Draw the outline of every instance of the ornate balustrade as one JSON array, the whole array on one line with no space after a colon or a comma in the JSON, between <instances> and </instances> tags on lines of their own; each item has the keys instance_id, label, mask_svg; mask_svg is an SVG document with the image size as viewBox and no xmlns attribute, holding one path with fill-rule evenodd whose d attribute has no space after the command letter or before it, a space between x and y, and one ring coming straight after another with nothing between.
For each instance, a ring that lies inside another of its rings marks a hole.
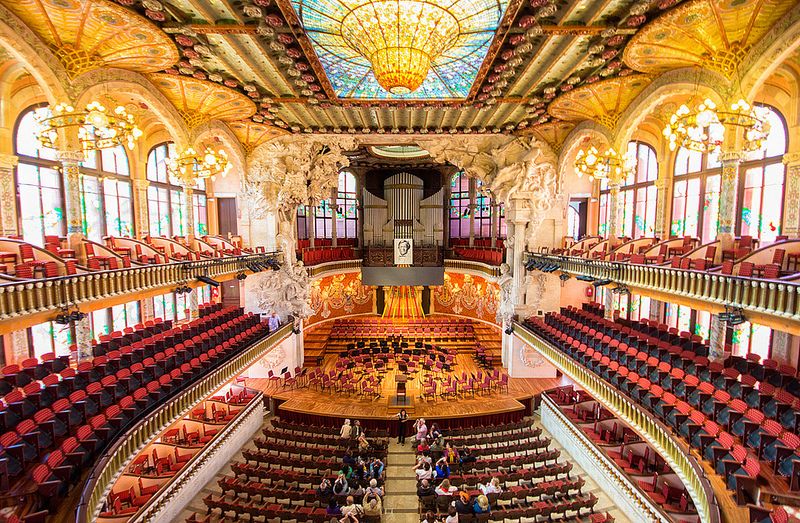
<instances>
[{"instance_id":1,"label":"ornate balustrade","mask_svg":"<svg viewBox=\"0 0 800 523\"><path fill-rule=\"evenodd\" d=\"M197 261L163 264L103 271L53 278L10 283L0 285L0 321L28 316L36 313L57 312L66 307L79 306L85 312L92 310L91 302L130 294L175 287L180 284L191 283L200 275L220 279L227 279L240 272L247 271L249 263L274 258L275 254L256 254Z\"/></svg>"},{"instance_id":2,"label":"ornate balustrade","mask_svg":"<svg viewBox=\"0 0 800 523\"><path fill-rule=\"evenodd\" d=\"M444 260L444 269L461 272L471 272L483 276L498 277L500 272L498 267L475 261L452 259L448 259ZM342 260L329 262L309 267L309 273L311 277L318 277L330 273L349 271L362 268L362 260Z\"/></svg>"},{"instance_id":3,"label":"ornate balustrade","mask_svg":"<svg viewBox=\"0 0 800 523\"><path fill-rule=\"evenodd\" d=\"M698 309L708 308L709 304L721 308L726 305L778 319L783 324L788 320L800 323L800 284L793 281L771 280L724 275L717 273L678 269L668 267L593 260L574 257L529 253L527 258L557 265L560 271L575 275L587 276L598 279L608 279L646 295L649 291L687 300L698 300Z\"/></svg>"},{"instance_id":4,"label":"ornate balustrade","mask_svg":"<svg viewBox=\"0 0 800 523\"><path fill-rule=\"evenodd\" d=\"M703 523L717 523L721 522L720 511L712 487L701 467L694 458L690 456L688 447L682 442L672 437L669 429L638 406L634 400L613 387L599 376L579 364L555 348L520 324L514 324L514 333L534 348L544 357L571 379L581 388L603 403L604 407L629 425L662 456L684 484L694 504Z\"/></svg>"},{"instance_id":5,"label":"ornate balustrade","mask_svg":"<svg viewBox=\"0 0 800 523\"><path fill-rule=\"evenodd\" d=\"M169 400L130 429L105 451L101 459L89 474L76 511L76 523L90 523L96 520L111 489L116 478L138 452L152 439L163 430L188 414L193 407L255 362L292 332L292 324L287 324L266 338L255 343L249 348L220 366L199 381L185 389L177 396ZM162 495L156 500L162 503Z\"/></svg>"}]
</instances>

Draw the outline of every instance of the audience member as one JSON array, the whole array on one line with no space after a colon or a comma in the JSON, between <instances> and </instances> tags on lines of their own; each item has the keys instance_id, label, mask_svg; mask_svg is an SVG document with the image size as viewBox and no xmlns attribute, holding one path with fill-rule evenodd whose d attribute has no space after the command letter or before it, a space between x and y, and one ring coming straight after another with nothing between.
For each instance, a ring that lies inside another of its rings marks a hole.
<instances>
[{"instance_id":1,"label":"audience member","mask_svg":"<svg viewBox=\"0 0 800 523\"><path fill-rule=\"evenodd\" d=\"M368 451L370 447L370 445L366 437L362 431L357 438L359 452L364 453ZM355 427L358 428L358 426Z\"/></svg>"},{"instance_id":2,"label":"audience member","mask_svg":"<svg viewBox=\"0 0 800 523\"><path fill-rule=\"evenodd\" d=\"M475 514L487 513L491 513L491 508L488 499L486 495L481 494L477 497L473 506L473 510Z\"/></svg>"},{"instance_id":3,"label":"audience member","mask_svg":"<svg viewBox=\"0 0 800 523\"><path fill-rule=\"evenodd\" d=\"M435 514L431 511L428 511L425 516L425 519L420 523L439 523L437 519Z\"/></svg>"},{"instance_id":4,"label":"audience member","mask_svg":"<svg viewBox=\"0 0 800 523\"><path fill-rule=\"evenodd\" d=\"M433 477L433 472L430 463L423 461L417 463L413 468L415 471L418 481L424 479L431 480Z\"/></svg>"},{"instance_id":5,"label":"audience member","mask_svg":"<svg viewBox=\"0 0 800 523\"><path fill-rule=\"evenodd\" d=\"M476 462L477 458L471 454L470 448L466 447L459 452L459 460L460 468L463 474L466 465L467 468L471 464Z\"/></svg>"},{"instance_id":6,"label":"audience member","mask_svg":"<svg viewBox=\"0 0 800 523\"><path fill-rule=\"evenodd\" d=\"M443 456L436 462L435 469L436 474L437 478L449 478L450 474L450 468L447 462Z\"/></svg>"},{"instance_id":7,"label":"audience member","mask_svg":"<svg viewBox=\"0 0 800 523\"><path fill-rule=\"evenodd\" d=\"M421 418L416 421L415 426L416 433L415 437L418 447L421 442L425 440L427 436L428 430L427 426L425 422L424 418Z\"/></svg>"},{"instance_id":8,"label":"audience member","mask_svg":"<svg viewBox=\"0 0 800 523\"><path fill-rule=\"evenodd\" d=\"M318 497L323 501L328 500L331 496L333 492L331 483L329 479L323 478L317 490Z\"/></svg>"},{"instance_id":9,"label":"audience member","mask_svg":"<svg viewBox=\"0 0 800 523\"><path fill-rule=\"evenodd\" d=\"M372 479L378 480L383 479L383 475L385 467L385 464L377 457L373 457L369 465L369 474Z\"/></svg>"},{"instance_id":10,"label":"audience member","mask_svg":"<svg viewBox=\"0 0 800 523\"><path fill-rule=\"evenodd\" d=\"M443 451L443 455L444 457L450 465L454 465L459 463L459 453L457 449L453 447L447 442Z\"/></svg>"},{"instance_id":11,"label":"audience member","mask_svg":"<svg viewBox=\"0 0 800 523\"><path fill-rule=\"evenodd\" d=\"M345 419L343 424L340 430L340 438L347 439L351 438L352 430L351 423L349 419Z\"/></svg>"},{"instance_id":12,"label":"audience member","mask_svg":"<svg viewBox=\"0 0 800 523\"><path fill-rule=\"evenodd\" d=\"M332 497L329 501L326 511L326 514L329 515L337 516L341 515L341 510L335 497Z\"/></svg>"},{"instance_id":13,"label":"audience member","mask_svg":"<svg viewBox=\"0 0 800 523\"><path fill-rule=\"evenodd\" d=\"M438 426L437 422L432 423L432 424L427 437L433 441L438 440L442 435L442 433Z\"/></svg>"},{"instance_id":14,"label":"audience member","mask_svg":"<svg viewBox=\"0 0 800 523\"><path fill-rule=\"evenodd\" d=\"M485 495L494 493L498 494L502 493L502 488L501 488L499 479L497 477L493 477L489 483L485 485L480 483L478 485L478 489Z\"/></svg>"},{"instance_id":15,"label":"audience member","mask_svg":"<svg viewBox=\"0 0 800 523\"><path fill-rule=\"evenodd\" d=\"M374 494L382 498L384 494L383 488L378 486L378 483L376 479L371 479L368 487L366 490L366 494Z\"/></svg>"},{"instance_id":16,"label":"audience member","mask_svg":"<svg viewBox=\"0 0 800 523\"><path fill-rule=\"evenodd\" d=\"M363 507L359 504L354 503L353 495L346 498L346 504L341 507L341 512L344 517L340 519L340 523L358 523L360 518L364 512Z\"/></svg>"},{"instance_id":17,"label":"audience member","mask_svg":"<svg viewBox=\"0 0 800 523\"><path fill-rule=\"evenodd\" d=\"M401 409L401 411L397 414L398 424L398 444L405 444L406 427L408 418L408 416L405 409Z\"/></svg>"},{"instance_id":18,"label":"audience member","mask_svg":"<svg viewBox=\"0 0 800 523\"><path fill-rule=\"evenodd\" d=\"M333 485L332 489L334 494L337 496L347 495L349 493L350 489L348 482L344 474L339 474L339 475Z\"/></svg>"},{"instance_id":19,"label":"audience member","mask_svg":"<svg viewBox=\"0 0 800 523\"><path fill-rule=\"evenodd\" d=\"M438 456L442 454L446 447L444 437L440 435L440 437L434 440L430 445L429 449L433 455Z\"/></svg>"},{"instance_id":20,"label":"audience member","mask_svg":"<svg viewBox=\"0 0 800 523\"><path fill-rule=\"evenodd\" d=\"M452 495L458 491L458 488L450 484L449 479L445 478L439 485L435 490L436 495Z\"/></svg>"},{"instance_id":21,"label":"audience member","mask_svg":"<svg viewBox=\"0 0 800 523\"><path fill-rule=\"evenodd\" d=\"M277 331L280 327L280 320L275 312L273 311L270 316L268 320L268 326L269 332L273 332Z\"/></svg>"},{"instance_id":22,"label":"audience member","mask_svg":"<svg viewBox=\"0 0 800 523\"><path fill-rule=\"evenodd\" d=\"M433 495L435 494L435 490L428 479L423 479L417 489L417 493L418 497L423 497Z\"/></svg>"},{"instance_id":23,"label":"audience member","mask_svg":"<svg viewBox=\"0 0 800 523\"><path fill-rule=\"evenodd\" d=\"M458 523L459 519L457 511L453 505L451 505L448 509L448 514L443 522L448 523Z\"/></svg>"},{"instance_id":24,"label":"audience member","mask_svg":"<svg viewBox=\"0 0 800 523\"><path fill-rule=\"evenodd\" d=\"M351 430L350 437L357 440L364 434L364 432L361 426L360 422L361 421L355 420Z\"/></svg>"},{"instance_id":25,"label":"audience member","mask_svg":"<svg viewBox=\"0 0 800 523\"><path fill-rule=\"evenodd\" d=\"M363 512L364 516L376 517L380 517L382 512L382 501L380 496L367 492L364 497L362 502Z\"/></svg>"},{"instance_id":26,"label":"audience member","mask_svg":"<svg viewBox=\"0 0 800 523\"><path fill-rule=\"evenodd\" d=\"M462 488L455 497L453 504L459 514L473 514L473 509L470 496L462 485Z\"/></svg>"}]
</instances>

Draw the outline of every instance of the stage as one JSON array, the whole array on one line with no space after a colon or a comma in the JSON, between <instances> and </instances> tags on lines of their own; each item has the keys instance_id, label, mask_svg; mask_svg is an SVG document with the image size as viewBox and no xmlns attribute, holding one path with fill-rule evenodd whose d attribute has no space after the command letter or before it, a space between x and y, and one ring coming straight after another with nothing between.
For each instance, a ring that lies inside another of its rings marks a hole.
<instances>
[{"instance_id":1,"label":"stage","mask_svg":"<svg viewBox=\"0 0 800 523\"><path fill-rule=\"evenodd\" d=\"M380 384L380 396L374 399L352 394L324 391L308 386L284 389L280 381L271 381L261 378L247 378L247 386L262 390L278 410L279 416L282 412L319 418L318 422L330 421L339 423L345 418L371 421L370 425L381 424L394 418L401 408L405 408L410 418L423 417L428 420L462 420L457 424L469 424L482 418L490 419L502 416L519 417L530 414L535 398L541 391L570 383L566 378L509 378L508 391L485 393L468 394L455 398L421 398L423 371L407 381L407 405L398 404L395 400L397 369L389 369ZM464 371L469 376L477 375L479 369L470 355L458 354L455 375L461 376ZM335 360L335 356L326 356L322 369L328 370Z\"/></svg>"}]
</instances>

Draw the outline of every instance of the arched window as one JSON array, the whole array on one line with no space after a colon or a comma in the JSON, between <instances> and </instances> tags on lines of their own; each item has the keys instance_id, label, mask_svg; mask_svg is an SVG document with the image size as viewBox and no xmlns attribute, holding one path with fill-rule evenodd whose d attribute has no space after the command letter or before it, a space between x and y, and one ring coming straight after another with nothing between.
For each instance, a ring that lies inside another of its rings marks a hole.
<instances>
[{"instance_id":1,"label":"arched window","mask_svg":"<svg viewBox=\"0 0 800 523\"><path fill-rule=\"evenodd\" d=\"M787 148L787 132L784 118L773 108L769 108L768 117L770 132L764 148L750 154L740 166L735 231L736 235L750 235L764 242L772 242L780 233L785 169L781 159ZM719 208L721 173L721 164L717 155L679 149L676 157L670 234L681 236L685 235L698 236L704 244L716 239L719 220Z\"/></svg>"},{"instance_id":2,"label":"arched window","mask_svg":"<svg viewBox=\"0 0 800 523\"><path fill-rule=\"evenodd\" d=\"M309 239L308 228L308 213L306 205L299 205L297 209L297 236L299 240L305 240Z\"/></svg>"},{"instance_id":3,"label":"arched window","mask_svg":"<svg viewBox=\"0 0 800 523\"><path fill-rule=\"evenodd\" d=\"M469 180L468 176L462 172L458 172L452 177L451 182L450 209L449 219L450 223L450 238L469 238L470 234L470 222L469 209L470 203Z\"/></svg>"},{"instance_id":4,"label":"arched window","mask_svg":"<svg viewBox=\"0 0 800 523\"><path fill-rule=\"evenodd\" d=\"M60 165L55 150L42 147L35 136L37 125L33 115L37 111L47 111L41 108L31 108L21 114L16 123L16 131L14 137L14 150L19 159L16 171L16 181L19 221L22 237L26 241L40 246L44 246L44 235L62 236L66 235L64 198L62 180L59 170Z\"/></svg>"},{"instance_id":5,"label":"arched window","mask_svg":"<svg viewBox=\"0 0 800 523\"><path fill-rule=\"evenodd\" d=\"M81 165L81 201L83 234L92 241L100 241L104 235L134 237L133 203L128 159L124 147L120 145L115 148L89 152L86 159Z\"/></svg>"},{"instance_id":6,"label":"arched window","mask_svg":"<svg viewBox=\"0 0 800 523\"><path fill-rule=\"evenodd\" d=\"M358 234L357 222L358 218L358 202L356 190L356 180L354 175L348 171L342 171L339 175L338 181L336 223L337 238L357 238Z\"/></svg>"},{"instance_id":7,"label":"arched window","mask_svg":"<svg viewBox=\"0 0 800 523\"><path fill-rule=\"evenodd\" d=\"M187 233L183 214L185 207L185 194L175 179L170 176L167 170L166 159L174 154L174 143L168 142L153 147L149 153L147 162L148 196L148 211L151 236L183 236Z\"/></svg>"},{"instance_id":8,"label":"arched window","mask_svg":"<svg viewBox=\"0 0 800 523\"><path fill-rule=\"evenodd\" d=\"M619 198L621 213L619 227L619 234L624 237L635 238L651 236L655 234L656 201L657 193L655 182L658 177L658 166L655 152L651 146L641 142L633 141L628 144L628 154L632 154L636 159L636 167L620 185ZM607 236L611 210L609 202L610 198L607 180L602 180L599 207L598 234L602 236Z\"/></svg>"}]
</instances>

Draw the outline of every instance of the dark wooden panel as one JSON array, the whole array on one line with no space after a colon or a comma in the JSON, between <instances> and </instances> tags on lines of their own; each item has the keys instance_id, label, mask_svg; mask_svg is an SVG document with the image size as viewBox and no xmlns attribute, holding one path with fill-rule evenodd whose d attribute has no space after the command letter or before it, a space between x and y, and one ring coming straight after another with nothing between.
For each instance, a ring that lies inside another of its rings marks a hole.
<instances>
[{"instance_id":1,"label":"dark wooden panel","mask_svg":"<svg viewBox=\"0 0 800 523\"><path fill-rule=\"evenodd\" d=\"M227 237L229 234L234 235L238 234L237 214L236 205L236 199L231 197L217 198L219 233L222 236Z\"/></svg>"}]
</instances>

